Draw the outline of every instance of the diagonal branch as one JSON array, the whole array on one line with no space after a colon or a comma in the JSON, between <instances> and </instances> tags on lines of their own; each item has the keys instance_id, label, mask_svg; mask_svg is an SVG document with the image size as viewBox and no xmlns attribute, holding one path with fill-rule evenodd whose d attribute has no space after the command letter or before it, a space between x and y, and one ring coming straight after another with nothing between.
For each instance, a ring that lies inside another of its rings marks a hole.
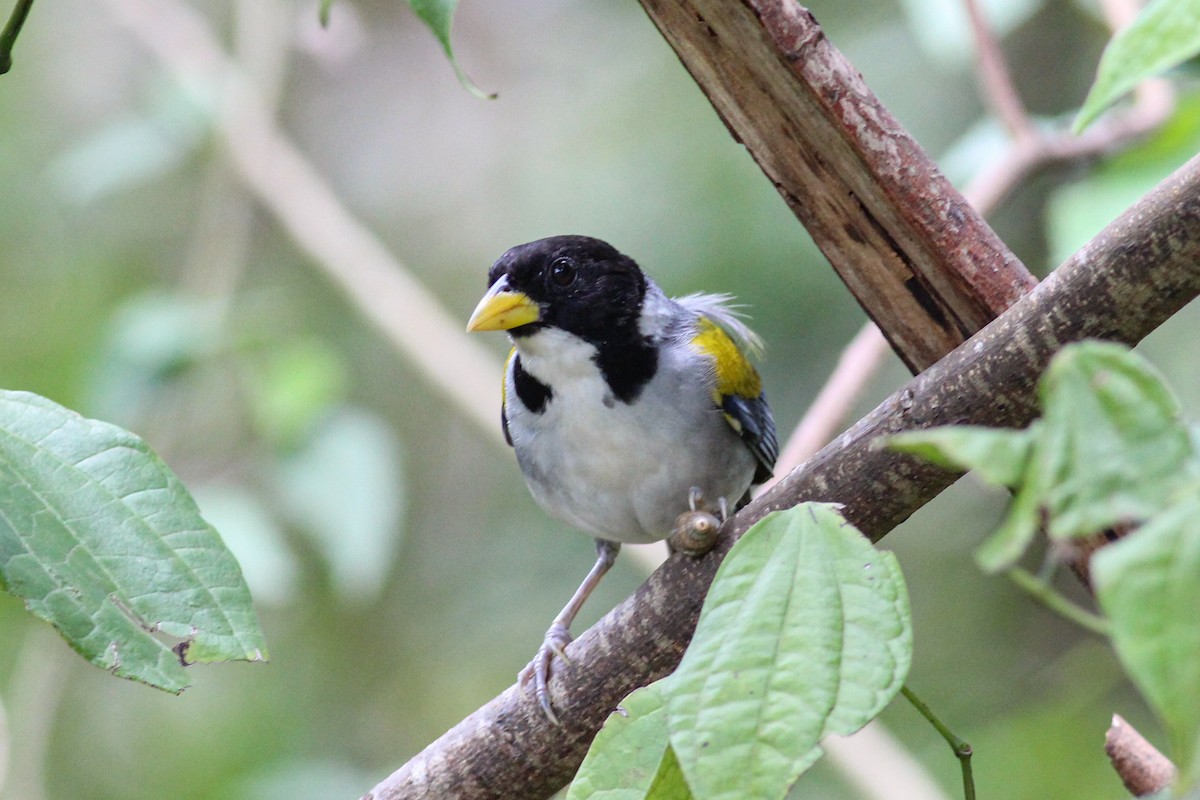
<instances>
[{"instance_id":1,"label":"diagonal branch","mask_svg":"<svg viewBox=\"0 0 1200 800\"><path fill-rule=\"evenodd\" d=\"M812 15L796 3L777 0L642 0L642 5L703 90L736 139L744 144L859 302L914 372L933 363L993 318L1035 284L1035 280L867 87L859 73L828 40Z\"/></svg>"},{"instance_id":2,"label":"diagonal branch","mask_svg":"<svg viewBox=\"0 0 1200 800\"><path fill-rule=\"evenodd\" d=\"M1196 157L1131 208L1005 314L880 405L874 411L730 520L718 548L704 558L673 557L630 597L579 638L568 650L572 664L556 671L550 687L565 727L555 727L545 720L535 703L513 686L449 731L366 795L373 800L408 798L532 798L546 796L569 781L602 721L629 691L669 673L677 664L693 630L708 585L733 541L765 514L809 499L843 502L847 517L876 541L952 483L958 475L878 447L877 438L902 430L954 423L1020 427L1030 422L1036 411L1035 385L1050 357L1066 343L1096 337L1133 345L1200 293L1200 157Z\"/></svg>"},{"instance_id":3,"label":"diagonal branch","mask_svg":"<svg viewBox=\"0 0 1200 800\"><path fill-rule=\"evenodd\" d=\"M672 559L636 592L571 646L572 666L557 671L551 686L567 727L553 729L515 686L462 722L370 792L372 800L453 795L469 798L546 796L569 780L604 717L631 690L670 672L680 658L717 565L734 539L765 513L812 498L845 502L848 516L876 540L951 483L956 476L872 446L878 435L908 428L955 422L1019 426L1034 414L1033 386L1050 355L1065 343L1092 335L1134 343L1200 291L1199 167L1194 164L1137 206L998 322L915 381L730 521L731 534L704 560ZM748 0L743 2L642 0L644 5L740 142L744 142L845 280L912 367L930 363L1029 289L1032 279L873 96L804 10L795 4Z\"/></svg>"}]
</instances>

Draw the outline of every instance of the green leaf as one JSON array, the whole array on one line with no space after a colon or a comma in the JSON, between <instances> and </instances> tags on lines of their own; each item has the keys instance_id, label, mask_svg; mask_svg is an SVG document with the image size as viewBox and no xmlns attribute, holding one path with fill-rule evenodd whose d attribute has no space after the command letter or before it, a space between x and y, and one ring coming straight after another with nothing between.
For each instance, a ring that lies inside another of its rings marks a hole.
<instances>
[{"instance_id":1,"label":"green leaf","mask_svg":"<svg viewBox=\"0 0 1200 800\"><path fill-rule=\"evenodd\" d=\"M667 726L662 694L662 680L631 693L608 718L594 740L569 789L567 800L643 800L656 782L661 782L663 792L671 783L670 776L662 774L667 747Z\"/></svg>"},{"instance_id":2,"label":"green leaf","mask_svg":"<svg viewBox=\"0 0 1200 800\"><path fill-rule=\"evenodd\" d=\"M1148 362L1122 345L1092 341L1068 347L1053 360L1040 385L1044 414L1029 480L1049 514L1048 533L1058 539L1092 534L1117 524L1143 521L1168 505L1180 489L1196 482L1197 459L1190 432L1180 417L1180 405Z\"/></svg>"},{"instance_id":3,"label":"green leaf","mask_svg":"<svg viewBox=\"0 0 1200 800\"><path fill-rule=\"evenodd\" d=\"M973 470L984 481L1001 487L1015 487L1019 485L1026 471L1032 442L1029 432L970 426L946 426L932 429L908 431L887 438L884 445L891 449L915 455L946 469Z\"/></svg>"},{"instance_id":4,"label":"green leaf","mask_svg":"<svg viewBox=\"0 0 1200 800\"><path fill-rule=\"evenodd\" d=\"M1006 519L976 554L982 569L993 573L1010 567L1028 548L1044 515L1049 536L1062 539L1093 534L1115 525L1142 522L1186 492L1200 487L1200 468L1195 437L1181 419L1179 403L1145 360L1122 345L1092 341L1068 346L1053 359L1039 387L1044 416L1021 433L964 426L908 432L890 438L887 446L917 455L947 468L974 469L987 481L1017 489Z\"/></svg>"},{"instance_id":5,"label":"green leaf","mask_svg":"<svg viewBox=\"0 0 1200 800\"><path fill-rule=\"evenodd\" d=\"M691 644L677 672L665 684L670 740L691 789L698 798L778 798L822 753L817 743L827 734L848 734L872 719L900 689L910 663L912 642L907 594L895 557L877 550L830 505L813 503L768 515L743 536L718 570Z\"/></svg>"},{"instance_id":6,"label":"green leaf","mask_svg":"<svg viewBox=\"0 0 1200 800\"><path fill-rule=\"evenodd\" d=\"M333 0L321 0L320 3L318 12L319 22L322 28L328 28L330 20L331 10Z\"/></svg>"},{"instance_id":7,"label":"green leaf","mask_svg":"<svg viewBox=\"0 0 1200 800\"><path fill-rule=\"evenodd\" d=\"M653 783L645 796L646 800L692 800L694 796L691 792L686 782L674 750L668 745Z\"/></svg>"},{"instance_id":8,"label":"green leaf","mask_svg":"<svg viewBox=\"0 0 1200 800\"><path fill-rule=\"evenodd\" d=\"M1134 22L1114 36L1102 55L1094 83L1074 123L1075 133L1080 132L1107 108L1141 81L1167 70L1200 53L1200 0L1152 0L1139 14Z\"/></svg>"},{"instance_id":9,"label":"green leaf","mask_svg":"<svg viewBox=\"0 0 1200 800\"><path fill-rule=\"evenodd\" d=\"M1025 553L1038 531L1040 511L1039 495L1027 487L1018 491L1003 522L976 551L975 558L980 568L986 572L994 574L1010 567Z\"/></svg>"},{"instance_id":10,"label":"green leaf","mask_svg":"<svg viewBox=\"0 0 1200 800\"><path fill-rule=\"evenodd\" d=\"M74 648L95 665L176 693L190 684L184 664L234 659L265 660L265 646L240 569L174 474L138 437L113 425L84 418L44 398L24 392L0 391L0 578L7 590L23 598L31 612L53 624Z\"/></svg>"},{"instance_id":11,"label":"green leaf","mask_svg":"<svg viewBox=\"0 0 1200 800\"><path fill-rule=\"evenodd\" d=\"M1020 489L1004 522L979 549L975 558L983 570L993 572L1006 568L1025 552L1037 532L1040 498L1037 492L1022 487L1031 471L1031 457L1037 437L1038 423L1034 423L1028 430L1016 431L970 426L952 426L902 433L888 438L884 444L892 449L912 454L948 469L974 470L981 479L994 485Z\"/></svg>"},{"instance_id":12,"label":"green leaf","mask_svg":"<svg viewBox=\"0 0 1200 800\"><path fill-rule=\"evenodd\" d=\"M1098 601L1111 620L1111 637L1116 651L1127 672L1165 724L1171 740L1173 759L1181 771L1175 788L1180 794L1195 786L1200 777L1200 630L1196 617L1200 607L1200 498L1193 497L1162 513L1125 538L1097 551L1091 562L1091 573Z\"/></svg>"},{"instance_id":13,"label":"green leaf","mask_svg":"<svg viewBox=\"0 0 1200 800\"><path fill-rule=\"evenodd\" d=\"M408 0L410 7L434 34L441 44L447 57L451 63L459 80L466 89L479 98L494 99L496 95L483 92L468 78L455 57L451 41L451 27L458 0Z\"/></svg>"}]
</instances>

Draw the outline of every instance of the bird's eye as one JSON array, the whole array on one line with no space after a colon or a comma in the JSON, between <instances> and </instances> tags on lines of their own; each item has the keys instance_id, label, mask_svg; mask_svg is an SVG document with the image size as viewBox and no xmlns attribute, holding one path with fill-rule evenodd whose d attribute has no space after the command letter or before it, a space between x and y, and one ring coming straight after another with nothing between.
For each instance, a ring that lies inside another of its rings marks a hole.
<instances>
[{"instance_id":1,"label":"bird's eye","mask_svg":"<svg viewBox=\"0 0 1200 800\"><path fill-rule=\"evenodd\" d=\"M558 258L552 263L549 270L550 280L556 285L560 287L565 287L570 285L575 280L576 274L576 270L569 260L562 258Z\"/></svg>"}]
</instances>

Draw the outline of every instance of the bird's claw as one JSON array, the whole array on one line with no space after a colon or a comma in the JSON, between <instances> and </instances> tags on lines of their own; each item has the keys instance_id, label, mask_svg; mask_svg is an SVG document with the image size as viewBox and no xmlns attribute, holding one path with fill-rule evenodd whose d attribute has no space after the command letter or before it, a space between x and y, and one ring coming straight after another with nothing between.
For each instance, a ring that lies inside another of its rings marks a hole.
<instances>
[{"instance_id":1,"label":"bird's claw","mask_svg":"<svg viewBox=\"0 0 1200 800\"><path fill-rule=\"evenodd\" d=\"M565 648L573 640L566 625L557 621L547 630L542 644L537 653L531 661L518 675L518 685L524 689L532 682L536 699L546 717L555 725L561 725L551 706L548 684L553 661L556 657L570 665L570 661L565 652Z\"/></svg>"},{"instance_id":2,"label":"bird's claw","mask_svg":"<svg viewBox=\"0 0 1200 800\"><path fill-rule=\"evenodd\" d=\"M712 509L705 500L703 490L698 486L691 486L688 492L688 502L689 510L693 512L707 512L711 513ZM729 519L729 505L727 499L723 496L717 498L717 510L719 513L719 519L722 524Z\"/></svg>"}]
</instances>

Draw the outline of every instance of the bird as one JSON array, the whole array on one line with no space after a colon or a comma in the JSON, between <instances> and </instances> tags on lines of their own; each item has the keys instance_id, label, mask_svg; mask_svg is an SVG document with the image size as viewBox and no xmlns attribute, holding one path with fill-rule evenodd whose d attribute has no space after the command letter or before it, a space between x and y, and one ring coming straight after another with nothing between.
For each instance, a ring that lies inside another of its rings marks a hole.
<instances>
[{"instance_id":1,"label":"bird","mask_svg":"<svg viewBox=\"0 0 1200 800\"><path fill-rule=\"evenodd\" d=\"M778 452L775 424L758 374L749 357L761 355L762 341L743 321L730 295L698 293L671 299L633 260L606 242L585 236L563 234L511 247L488 270L488 288L468 320L467 331L506 331L512 345L504 370L500 423L533 498L548 514L595 538L597 559L585 579L547 631L536 656L519 675L519 686L534 685L535 698L550 721L559 722L550 702L549 681L554 658L566 659L571 623L596 585L615 562L621 543L645 543L667 538L677 518L710 498L722 509L748 501L750 487L770 478Z\"/></svg>"}]
</instances>

